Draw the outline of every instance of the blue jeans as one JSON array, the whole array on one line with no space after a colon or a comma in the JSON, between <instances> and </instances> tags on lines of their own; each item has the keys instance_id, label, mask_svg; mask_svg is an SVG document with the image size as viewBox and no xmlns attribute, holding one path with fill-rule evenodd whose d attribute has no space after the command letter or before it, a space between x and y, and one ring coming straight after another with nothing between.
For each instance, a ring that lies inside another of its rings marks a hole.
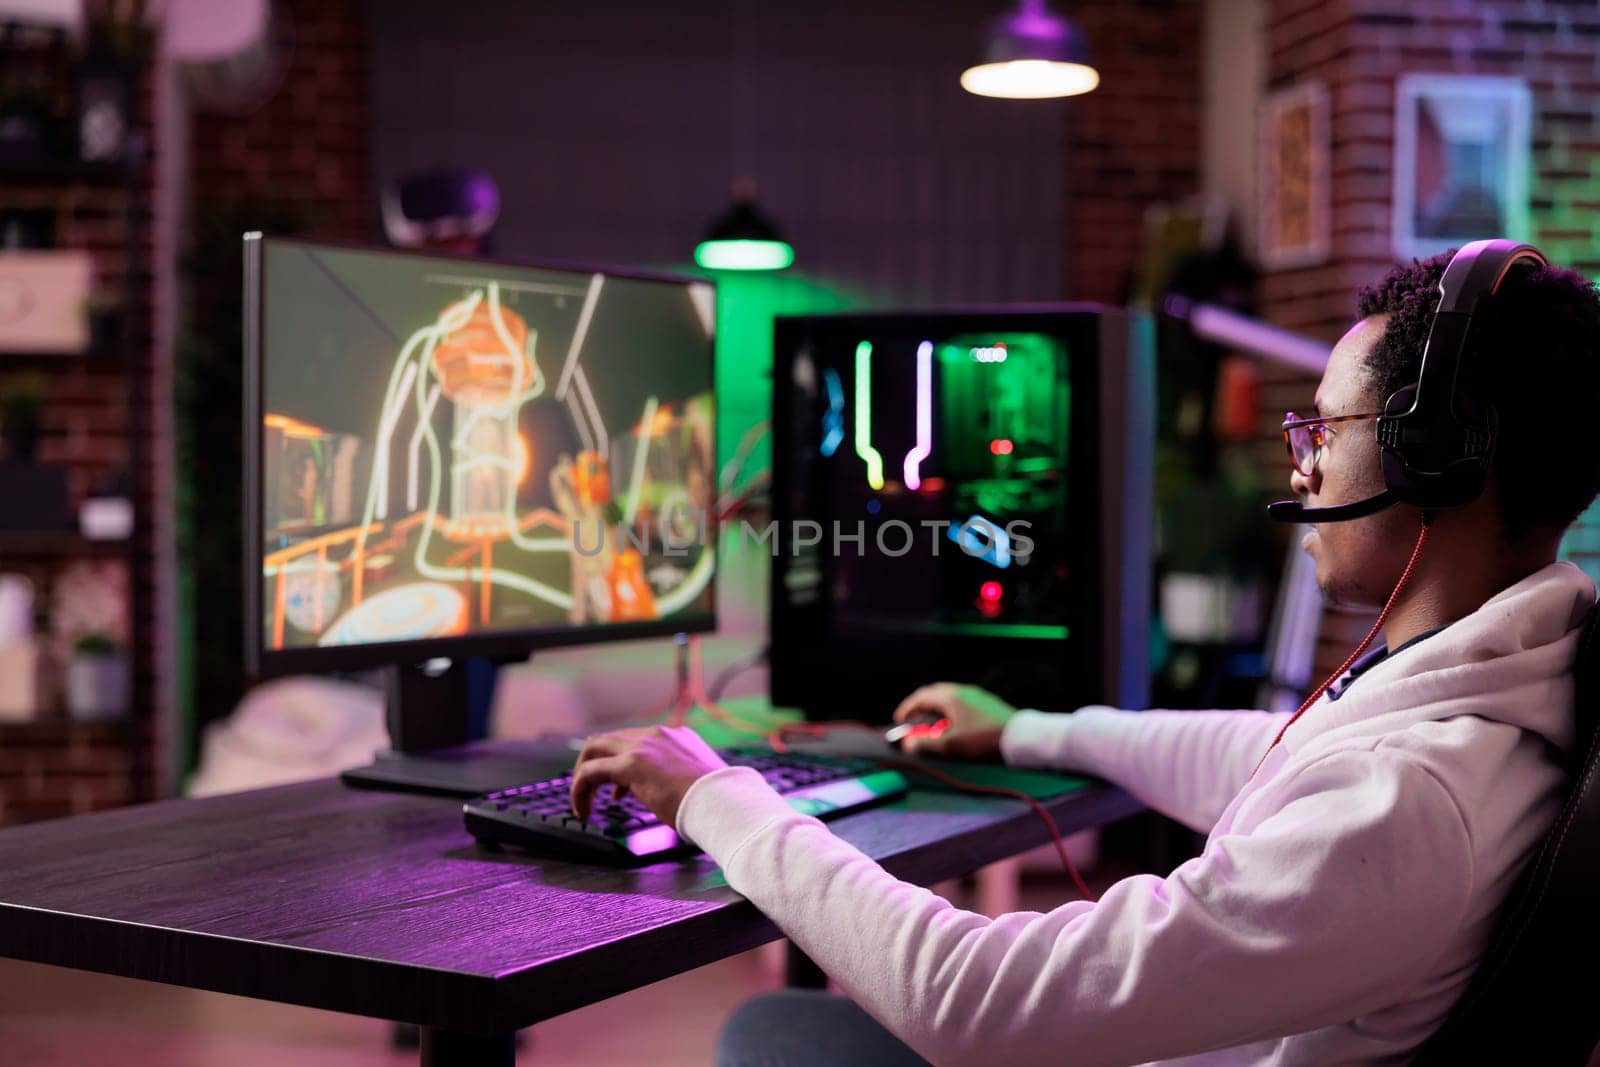
<instances>
[{"instance_id":1,"label":"blue jeans","mask_svg":"<svg viewBox=\"0 0 1600 1067\"><path fill-rule=\"evenodd\" d=\"M928 1067L928 1063L849 999L817 990L792 989L762 995L740 1005L727 1020L720 1035L715 1053L715 1067L811 1067L824 1064L834 1067Z\"/></svg>"}]
</instances>

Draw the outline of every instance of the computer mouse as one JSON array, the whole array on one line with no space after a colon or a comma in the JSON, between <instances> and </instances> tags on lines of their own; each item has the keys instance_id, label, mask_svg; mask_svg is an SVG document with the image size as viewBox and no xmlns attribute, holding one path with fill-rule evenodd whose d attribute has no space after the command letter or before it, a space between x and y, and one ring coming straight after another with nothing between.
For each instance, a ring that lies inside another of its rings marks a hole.
<instances>
[{"instance_id":1,"label":"computer mouse","mask_svg":"<svg viewBox=\"0 0 1600 1067\"><path fill-rule=\"evenodd\" d=\"M903 722L895 725L886 730L884 736L888 743L897 748L902 748L906 739L915 736L922 737L939 735L949 728L949 721L945 716L931 712L921 712Z\"/></svg>"}]
</instances>

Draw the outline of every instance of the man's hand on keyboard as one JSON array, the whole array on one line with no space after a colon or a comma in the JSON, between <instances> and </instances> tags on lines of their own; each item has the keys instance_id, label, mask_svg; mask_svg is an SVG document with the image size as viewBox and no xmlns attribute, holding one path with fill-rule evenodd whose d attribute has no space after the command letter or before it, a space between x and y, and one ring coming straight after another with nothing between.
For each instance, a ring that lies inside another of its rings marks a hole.
<instances>
[{"instance_id":1,"label":"man's hand on keyboard","mask_svg":"<svg viewBox=\"0 0 1600 1067\"><path fill-rule=\"evenodd\" d=\"M588 738L573 770L572 805L576 815L587 820L596 790L604 783L612 783L618 797L631 793L666 825L675 827L679 807L690 786L702 776L727 765L696 733L685 727L654 726L597 734Z\"/></svg>"}]
</instances>

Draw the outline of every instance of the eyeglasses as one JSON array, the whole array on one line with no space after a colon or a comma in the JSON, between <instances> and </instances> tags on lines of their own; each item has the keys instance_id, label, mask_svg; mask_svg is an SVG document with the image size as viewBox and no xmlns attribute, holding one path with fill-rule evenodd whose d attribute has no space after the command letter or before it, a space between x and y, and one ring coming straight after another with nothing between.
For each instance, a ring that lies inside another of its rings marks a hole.
<instances>
[{"instance_id":1,"label":"eyeglasses","mask_svg":"<svg viewBox=\"0 0 1600 1067\"><path fill-rule=\"evenodd\" d=\"M1369 420L1381 417L1382 412L1301 419L1293 411L1286 413L1282 426L1285 440L1292 463L1297 472L1306 477L1312 476L1320 463L1329 437L1333 432L1328 428L1334 424Z\"/></svg>"}]
</instances>

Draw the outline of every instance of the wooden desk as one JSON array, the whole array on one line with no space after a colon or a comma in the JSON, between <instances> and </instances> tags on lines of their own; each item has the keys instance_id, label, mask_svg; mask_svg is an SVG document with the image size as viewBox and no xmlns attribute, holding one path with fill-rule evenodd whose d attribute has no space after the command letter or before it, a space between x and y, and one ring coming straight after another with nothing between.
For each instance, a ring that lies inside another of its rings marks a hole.
<instances>
[{"instance_id":1,"label":"wooden desk","mask_svg":"<svg viewBox=\"0 0 1600 1067\"><path fill-rule=\"evenodd\" d=\"M778 929L723 883L719 870L706 858L631 872L480 851L463 829L459 800L352 790L330 780L205 799L171 801L0 831L0 956L420 1024L424 1029L424 1062L511 1062L510 1034L521 1027L749 949L780 936ZM1018 801L916 791L903 801L836 821L832 828L902 878L925 884L957 877L1048 840L1042 824ZM1105 824L1140 810L1133 798L1108 787L1092 787L1046 802L1064 833Z\"/></svg>"}]
</instances>

